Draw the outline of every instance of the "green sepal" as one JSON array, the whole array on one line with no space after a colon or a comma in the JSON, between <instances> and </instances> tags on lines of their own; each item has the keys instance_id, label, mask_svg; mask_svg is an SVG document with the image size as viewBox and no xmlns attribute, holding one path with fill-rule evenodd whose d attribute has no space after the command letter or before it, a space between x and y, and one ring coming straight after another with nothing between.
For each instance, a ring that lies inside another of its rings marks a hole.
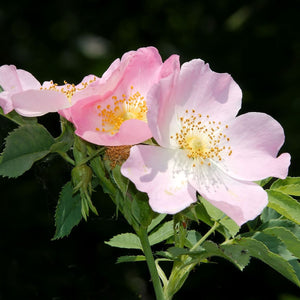
<instances>
[{"instance_id":1,"label":"green sepal","mask_svg":"<svg viewBox=\"0 0 300 300\"><path fill-rule=\"evenodd\" d=\"M89 210L90 210L97 215L98 215L97 209L96 208L93 204L91 200L92 188L92 169L88 166L85 164L80 164L82 165L78 165L73 168L71 173L72 177L73 191L74 194L78 192L79 192L81 200L81 209L82 215L86 221L89 214Z\"/></svg>"},{"instance_id":2,"label":"green sepal","mask_svg":"<svg viewBox=\"0 0 300 300\"><path fill-rule=\"evenodd\" d=\"M120 168L122 168L118 165L116 165L112 170L112 177L114 181L114 182L117 186L121 192L122 193L124 200L127 196L127 194L129 183L129 179L125 177L121 174Z\"/></svg>"},{"instance_id":3,"label":"green sepal","mask_svg":"<svg viewBox=\"0 0 300 300\"><path fill-rule=\"evenodd\" d=\"M41 159L50 153L50 149L54 142L54 139L44 126L37 124L33 124L29 125L21 126L14 130L7 136L5 148L2 155L2 160L0 166L0 175L10 177L17 177L21 175L25 172L30 169L33 163Z\"/></svg>"},{"instance_id":4,"label":"green sepal","mask_svg":"<svg viewBox=\"0 0 300 300\"><path fill-rule=\"evenodd\" d=\"M74 194L73 191L72 183L68 182L62 189L57 206L55 216L55 221L56 231L53 240L57 239L62 238L70 234L71 230L79 223L82 218L81 211L81 199L79 194Z\"/></svg>"}]
</instances>

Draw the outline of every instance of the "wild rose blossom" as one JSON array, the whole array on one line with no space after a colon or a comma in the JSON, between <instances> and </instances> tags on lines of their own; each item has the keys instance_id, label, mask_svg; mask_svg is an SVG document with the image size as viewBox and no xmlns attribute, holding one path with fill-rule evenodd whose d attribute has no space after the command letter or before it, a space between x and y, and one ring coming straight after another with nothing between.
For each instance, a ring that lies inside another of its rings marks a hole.
<instances>
[{"instance_id":1,"label":"wild rose blossom","mask_svg":"<svg viewBox=\"0 0 300 300\"><path fill-rule=\"evenodd\" d=\"M62 93L58 93L52 89L48 89L41 85L39 81L31 74L25 70L19 69L12 65L4 65L0 67L0 84L4 90L0 94L0 105L3 109L4 113L6 114L13 110L23 116L30 117L41 116L50 112L56 112L59 110L70 106L70 103ZM45 86L47 87L48 83L46 81Z\"/></svg>"},{"instance_id":2,"label":"wild rose blossom","mask_svg":"<svg viewBox=\"0 0 300 300\"><path fill-rule=\"evenodd\" d=\"M6 114L14 110L13 102L13 98L18 96L18 94L28 90L32 90L39 89L41 86L38 80L32 75L28 72L22 69L18 69L13 65L4 65L0 67L0 85L4 91L0 92L0 104L5 114Z\"/></svg>"},{"instance_id":3,"label":"wild rose blossom","mask_svg":"<svg viewBox=\"0 0 300 300\"><path fill-rule=\"evenodd\" d=\"M215 73L202 60L198 59L184 64L179 72L174 72L173 76L163 79L151 89L148 95L149 103L147 117L150 130L159 146L139 145L131 147L130 156L121 169L122 174L134 182L138 190L148 193L150 205L155 212L174 214L184 209L197 200L196 191L215 206L221 210L240 225L260 214L268 202L267 193L258 185L252 181L260 180L270 176L281 178L286 178L290 161L290 155L286 153L276 156L284 141L284 133L280 124L270 116L262 113L247 113L236 117L241 105L242 92L230 75Z\"/></svg>"},{"instance_id":4,"label":"wild rose blossom","mask_svg":"<svg viewBox=\"0 0 300 300\"><path fill-rule=\"evenodd\" d=\"M108 70L101 79L102 81L98 89L95 88L94 93L76 102L70 109L72 120L76 128L75 133L83 139L95 144L109 146L130 145L142 142L152 137L152 133L149 129L147 122L147 111L150 104L147 94L149 89L162 78L169 76L174 70L179 69L179 61L177 55L173 55L163 63L157 49L153 47L148 47L125 53L121 59L117 59Z\"/></svg>"}]
</instances>

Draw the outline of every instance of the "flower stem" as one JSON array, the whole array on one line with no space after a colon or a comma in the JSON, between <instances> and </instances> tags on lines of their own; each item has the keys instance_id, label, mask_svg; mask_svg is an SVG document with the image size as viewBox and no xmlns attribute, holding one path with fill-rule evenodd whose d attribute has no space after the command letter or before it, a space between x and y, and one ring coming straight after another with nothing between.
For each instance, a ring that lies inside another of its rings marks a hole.
<instances>
[{"instance_id":1,"label":"flower stem","mask_svg":"<svg viewBox=\"0 0 300 300\"><path fill-rule=\"evenodd\" d=\"M71 158L70 157L66 152L58 151L57 152L61 157L72 165L75 166L75 161Z\"/></svg>"},{"instance_id":2,"label":"flower stem","mask_svg":"<svg viewBox=\"0 0 300 300\"><path fill-rule=\"evenodd\" d=\"M155 263L148 237L147 230L144 226L141 226L138 235L140 239L142 246L146 259L148 267L151 277L156 297L157 300L165 300L165 299L161 283Z\"/></svg>"},{"instance_id":3,"label":"flower stem","mask_svg":"<svg viewBox=\"0 0 300 300\"><path fill-rule=\"evenodd\" d=\"M218 228L219 224L220 223L216 222L214 224L200 240L189 250L192 251L193 251L197 249L197 247L201 245L214 231Z\"/></svg>"}]
</instances>

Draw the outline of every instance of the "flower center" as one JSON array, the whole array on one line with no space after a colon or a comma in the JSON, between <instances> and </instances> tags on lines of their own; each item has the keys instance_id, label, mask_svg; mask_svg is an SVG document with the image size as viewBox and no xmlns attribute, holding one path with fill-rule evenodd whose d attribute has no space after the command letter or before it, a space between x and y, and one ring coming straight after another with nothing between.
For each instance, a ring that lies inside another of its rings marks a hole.
<instances>
[{"instance_id":1,"label":"flower center","mask_svg":"<svg viewBox=\"0 0 300 300\"><path fill-rule=\"evenodd\" d=\"M232 153L231 147L226 145L231 140L223 131L227 129L228 125L223 126L221 122L210 121L210 115L204 116L200 114L196 114L194 109L190 112L186 109L184 116L179 117L180 130L175 135L170 138L175 141L179 147L181 149L185 150L188 158L193 160L193 167L195 167L198 161L202 166L205 162L209 167L212 161L221 161L226 153L229 157Z\"/></svg>"},{"instance_id":2,"label":"flower center","mask_svg":"<svg viewBox=\"0 0 300 300\"><path fill-rule=\"evenodd\" d=\"M93 78L87 81L83 82L82 82L76 86L74 85L76 84L70 84L65 81L64 82L65 85L63 86L58 86L58 84L53 82L51 79L50 84L48 87L42 87L39 89L44 90L53 90L59 92L61 92L65 94L69 102L71 103L71 99L75 92L80 91L84 89L90 84L95 81L96 81L96 77L94 76Z\"/></svg>"},{"instance_id":3,"label":"flower center","mask_svg":"<svg viewBox=\"0 0 300 300\"><path fill-rule=\"evenodd\" d=\"M115 96L112 96L113 104L109 104L104 107L97 105L98 116L100 117L101 121L101 128L97 126L96 131L101 131L113 135L118 132L120 127L124 121L132 119L137 119L142 121L147 122L146 116L147 110L146 102L143 97L138 91L133 94L133 86L131 86L131 92L129 96L124 94L119 98Z\"/></svg>"}]
</instances>

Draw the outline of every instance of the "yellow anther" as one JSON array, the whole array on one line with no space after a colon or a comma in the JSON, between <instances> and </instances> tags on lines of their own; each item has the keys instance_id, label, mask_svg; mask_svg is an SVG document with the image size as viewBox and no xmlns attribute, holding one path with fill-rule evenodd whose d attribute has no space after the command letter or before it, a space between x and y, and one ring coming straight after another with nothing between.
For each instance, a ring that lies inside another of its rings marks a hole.
<instances>
[{"instance_id":1,"label":"yellow anther","mask_svg":"<svg viewBox=\"0 0 300 300\"><path fill-rule=\"evenodd\" d=\"M231 147L227 147L221 144L220 146L221 138L225 138L228 143L230 140L227 136L219 131L222 129L221 122L217 122L213 120L209 121L202 121L198 120L203 116L200 114L196 114L195 110L193 109L190 114L188 110L185 110L185 116L179 116L178 119L180 123L180 129L173 135L169 137L175 141L180 149L185 150L188 158L193 160L192 166L195 167L199 163L201 165L206 164L211 167L211 161L215 160L220 161L224 158L221 157L225 154L227 148L229 157L232 153ZM210 116L206 114L206 118L210 118ZM228 124L224 127L228 128Z\"/></svg>"},{"instance_id":2,"label":"yellow anther","mask_svg":"<svg viewBox=\"0 0 300 300\"><path fill-rule=\"evenodd\" d=\"M142 121L147 122L146 117L147 109L146 102L138 91L128 96L122 93L122 97L118 99L117 95L112 96L113 103L108 104L105 109L98 108L100 105L96 106L99 111L98 115L101 119L102 128L102 132L111 133L109 134L113 135L118 132L123 122L130 119L137 119ZM131 90L133 90L133 86L130 86Z\"/></svg>"}]
</instances>

